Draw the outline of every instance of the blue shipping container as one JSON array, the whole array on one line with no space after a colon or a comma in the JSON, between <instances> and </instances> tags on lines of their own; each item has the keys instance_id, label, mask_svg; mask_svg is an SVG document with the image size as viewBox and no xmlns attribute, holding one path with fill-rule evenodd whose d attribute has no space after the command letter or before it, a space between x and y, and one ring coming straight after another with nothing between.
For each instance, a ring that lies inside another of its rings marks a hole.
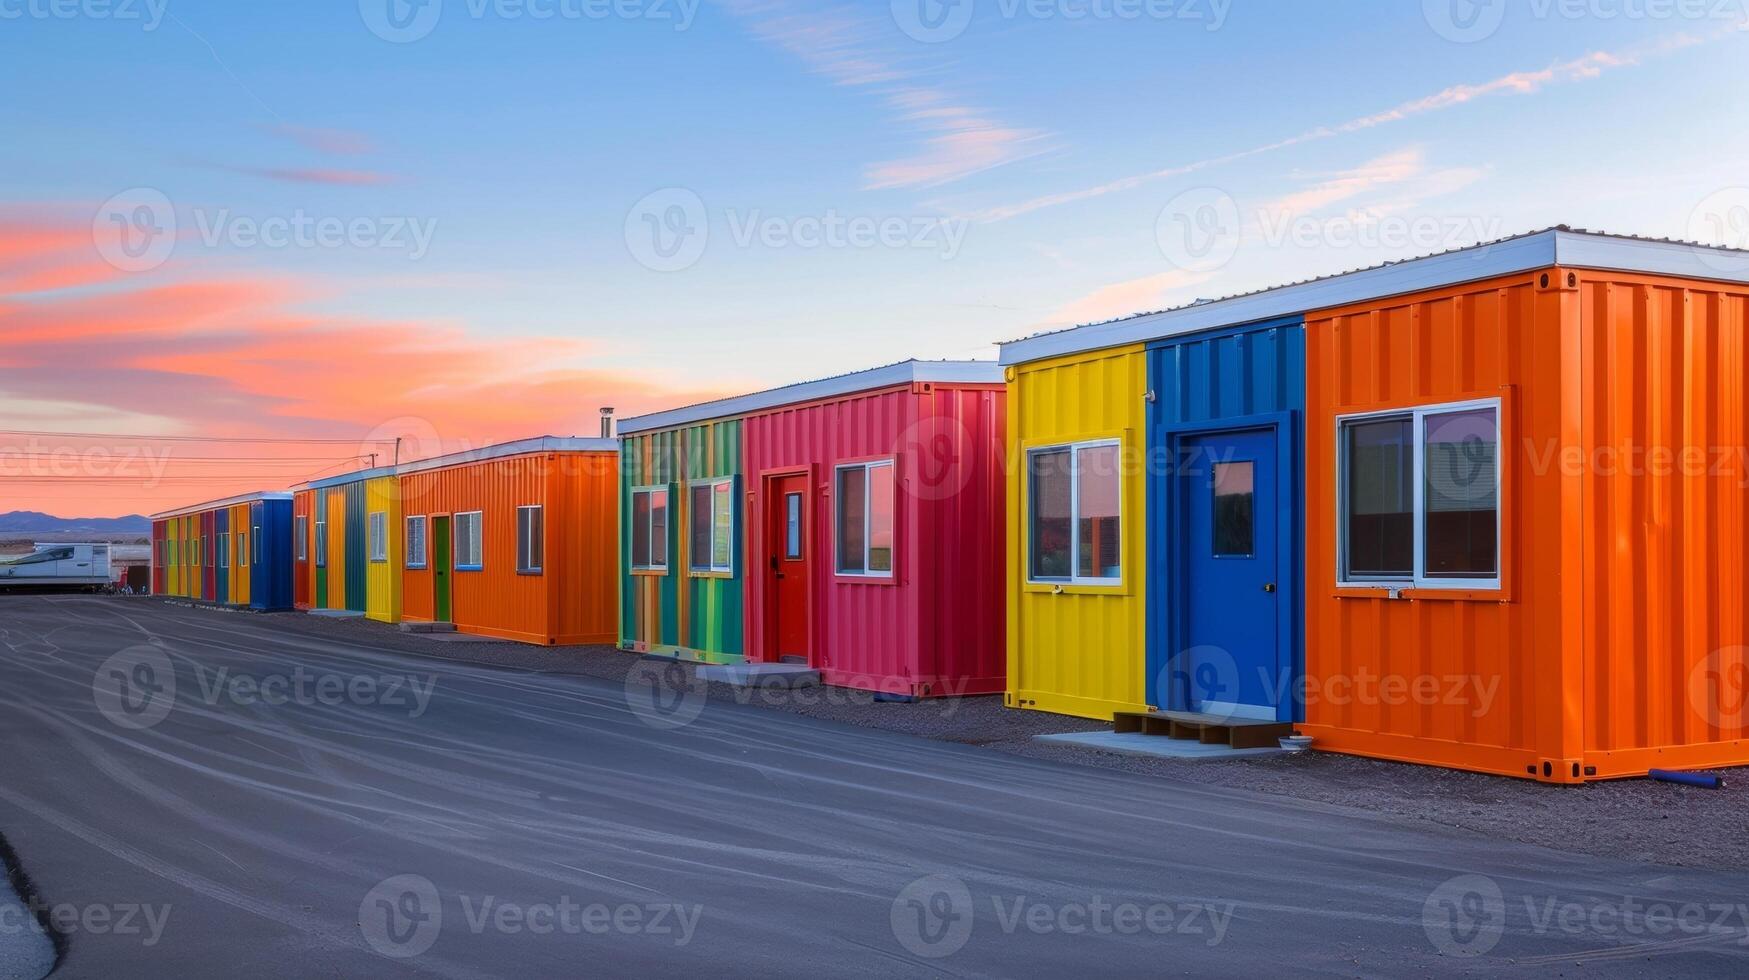
<instances>
[{"instance_id":1,"label":"blue shipping container","mask_svg":"<svg viewBox=\"0 0 1749 980\"><path fill-rule=\"evenodd\" d=\"M1278 722L1304 720L1300 689L1304 668L1304 471L1305 347L1303 319L1296 317L1164 339L1148 344L1147 702L1163 709Z\"/></svg>"},{"instance_id":2,"label":"blue shipping container","mask_svg":"<svg viewBox=\"0 0 1749 980\"><path fill-rule=\"evenodd\" d=\"M247 546L251 565L251 607L265 611L289 610L293 608L293 557L292 526L293 501L290 494L275 494L253 502L250 511L252 528Z\"/></svg>"}]
</instances>

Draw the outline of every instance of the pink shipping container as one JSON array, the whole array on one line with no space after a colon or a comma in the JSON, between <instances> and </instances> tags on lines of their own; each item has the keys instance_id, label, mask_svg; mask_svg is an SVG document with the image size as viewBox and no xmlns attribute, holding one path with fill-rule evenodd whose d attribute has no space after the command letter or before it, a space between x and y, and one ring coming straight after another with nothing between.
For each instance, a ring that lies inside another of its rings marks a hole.
<instances>
[{"instance_id":1,"label":"pink shipping container","mask_svg":"<svg viewBox=\"0 0 1749 980\"><path fill-rule=\"evenodd\" d=\"M1000 693L1005 688L1005 511L1004 472L1005 390L997 364L916 361L750 396L739 413L744 419L747 582L745 649L748 662L806 663L820 670L826 684L915 697Z\"/></svg>"}]
</instances>

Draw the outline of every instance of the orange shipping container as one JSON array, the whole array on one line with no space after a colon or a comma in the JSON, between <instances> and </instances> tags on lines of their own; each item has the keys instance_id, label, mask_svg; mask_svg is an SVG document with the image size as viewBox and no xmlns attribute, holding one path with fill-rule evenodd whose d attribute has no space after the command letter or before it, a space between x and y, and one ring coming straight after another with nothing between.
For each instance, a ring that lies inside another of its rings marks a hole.
<instances>
[{"instance_id":1,"label":"orange shipping container","mask_svg":"<svg viewBox=\"0 0 1749 980\"><path fill-rule=\"evenodd\" d=\"M1486 280L1340 306L1307 315L1307 659L1304 730L1326 749L1561 782L1640 775L1650 768L1697 768L1749 763L1749 682L1745 512L1749 507L1749 417L1745 400L1749 255L1558 229L1545 234L1553 264Z\"/></svg>"},{"instance_id":2,"label":"orange shipping container","mask_svg":"<svg viewBox=\"0 0 1749 980\"><path fill-rule=\"evenodd\" d=\"M406 560L403 575L403 621L452 622L459 631L546 645L613 643L616 637L618 605L618 441L545 437L521 441L404 465L399 468Z\"/></svg>"}]
</instances>

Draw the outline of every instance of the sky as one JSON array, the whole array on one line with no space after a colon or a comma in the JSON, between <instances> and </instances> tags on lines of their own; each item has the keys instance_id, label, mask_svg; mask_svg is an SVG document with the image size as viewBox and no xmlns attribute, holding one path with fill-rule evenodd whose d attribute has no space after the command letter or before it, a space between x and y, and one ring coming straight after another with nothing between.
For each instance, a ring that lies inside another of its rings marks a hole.
<instances>
[{"instance_id":1,"label":"sky","mask_svg":"<svg viewBox=\"0 0 1749 980\"><path fill-rule=\"evenodd\" d=\"M1400 0L1331 4L1226 0L259 0L0 0L0 185L0 511L32 508L74 517L146 513L388 461L411 458L533 435L595 435L602 405L629 415L913 358L990 358L1003 340L1342 271L1558 224L1749 247L1749 100L1743 99L1749 0Z\"/></svg>"}]
</instances>

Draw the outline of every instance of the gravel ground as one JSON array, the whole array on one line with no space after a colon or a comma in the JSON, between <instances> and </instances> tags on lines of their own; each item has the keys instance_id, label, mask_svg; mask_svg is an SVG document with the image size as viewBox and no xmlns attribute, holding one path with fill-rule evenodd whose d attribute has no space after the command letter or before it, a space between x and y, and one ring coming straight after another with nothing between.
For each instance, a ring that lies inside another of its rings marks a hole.
<instances>
[{"instance_id":1,"label":"gravel ground","mask_svg":"<svg viewBox=\"0 0 1749 980\"><path fill-rule=\"evenodd\" d=\"M1138 758L1085 748L1032 742L1036 734L1104 730L1110 726L1088 720L1004 708L1000 696L942 699L912 704L875 702L870 694L832 688L757 693L713 683L705 686L711 701L736 701L842 723L979 746L1006 753L1198 783L1232 786L1438 825L1566 851L1680 866L1749 870L1749 769L1725 770L1727 789L1708 790L1642 780L1598 782L1576 787L1552 786L1511 778L1317 752L1219 761L1192 761ZM619 684L642 658L610 647L538 647L509 642L447 643L364 619L339 620L296 614L269 614L275 624L332 638L341 633L359 644L456 661L591 677ZM693 665L679 664L690 675Z\"/></svg>"}]
</instances>

